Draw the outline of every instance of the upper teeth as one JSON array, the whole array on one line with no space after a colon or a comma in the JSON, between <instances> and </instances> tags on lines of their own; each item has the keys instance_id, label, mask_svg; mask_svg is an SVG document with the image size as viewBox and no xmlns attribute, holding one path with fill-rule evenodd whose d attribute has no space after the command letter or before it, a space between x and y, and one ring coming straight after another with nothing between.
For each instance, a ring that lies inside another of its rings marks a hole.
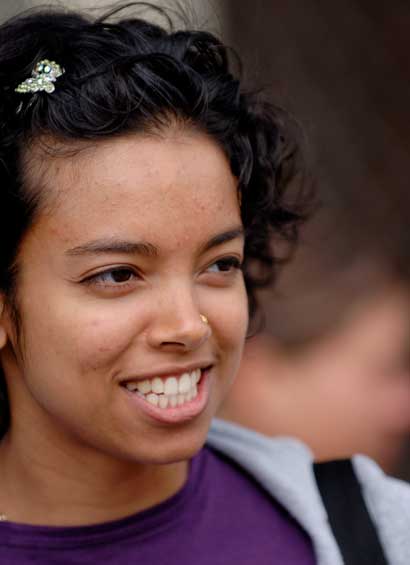
<instances>
[{"instance_id":1,"label":"upper teeth","mask_svg":"<svg viewBox=\"0 0 410 565\"><path fill-rule=\"evenodd\" d=\"M152 392L156 394L164 394L170 396L180 394L186 394L195 388L199 381L201 376L201 369L198 368L190 372L183 373L182 375L176 376L171 376L166 378L156 377L152 379L148 379L141 381L130 381L125 384L127 389L133 392L136 390L142 394L146 395Z\"/></svg>"}]
</instances>

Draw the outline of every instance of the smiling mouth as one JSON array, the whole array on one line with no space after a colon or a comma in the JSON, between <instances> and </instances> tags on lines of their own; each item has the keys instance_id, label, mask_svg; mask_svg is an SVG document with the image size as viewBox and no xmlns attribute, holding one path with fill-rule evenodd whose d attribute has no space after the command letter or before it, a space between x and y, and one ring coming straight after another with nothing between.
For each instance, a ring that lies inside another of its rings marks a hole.
<instances>
[{"instance_id":1,"label":"smiling mouth","mask_svg":"<svg viewBox=\"0 0 410 565\"><path fill-rule=\"evenodd\" d=\"M198 368L193 370L179 375L164 377L156 377L142 381L132 380L122 383L122 386L132 393L144 398L145 401L152 405L162 409L173 408L189 403L197 397L198 393L198 387L203 373L212 367L210 366L202 369Z\"/></svg>"}]
</instances>

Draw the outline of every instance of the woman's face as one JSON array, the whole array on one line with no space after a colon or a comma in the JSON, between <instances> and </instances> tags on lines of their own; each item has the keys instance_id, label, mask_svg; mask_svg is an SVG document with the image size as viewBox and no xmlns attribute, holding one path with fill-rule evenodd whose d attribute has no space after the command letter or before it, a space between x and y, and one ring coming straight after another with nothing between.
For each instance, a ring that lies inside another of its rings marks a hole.
<instances>
[{"instance_id":1,"label":"woman's face","mask_svg":"<svg viewBox=\"0 0 410 565\"><path fill-rule=\"evenodd\" d=\"M14 356L9 345L3 349L2 360L9 387L14 431L39 434L85 450L96 451L112 457L144 463L177 461L191 456L204 442L210 421L233 380L239 364L247 325L247 300L240 266L243 256L243 239L236 183L223 152L215 143L200 133L171 132L162 138L130 136L100 143L74 157L47 161L43 190L48 190L53 203L50 213L43 213L24 239L19 258L21 271L18 290L18 306L21 322L20 353Z\"/></svg>"}]
</instances>

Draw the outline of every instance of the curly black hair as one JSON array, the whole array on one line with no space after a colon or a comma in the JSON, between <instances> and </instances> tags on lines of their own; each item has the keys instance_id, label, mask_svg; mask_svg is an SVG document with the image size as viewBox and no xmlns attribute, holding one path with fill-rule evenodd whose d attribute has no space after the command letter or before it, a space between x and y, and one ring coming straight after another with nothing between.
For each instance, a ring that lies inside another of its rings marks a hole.
<instances>
[{"instance_id":1,"label":"curly black hair","mask_svg":"<svg viewBox=\"0 0 410 565\"><path fill-rule=\"evenodd\" d=\"M245 253L244 274L251 316L256 312L255 289L271 282L280 262L272 247L272 237L280 236L283 241L294 242L303 214L297 200L287 198L289 181L297 174L297 145L288 133L286 115L256 93L244 90L238 73L234 72L229 49L213 35L204 31L173 30L171 24L163 28L138 17L120 17L121 8L97 19L77 12L54 9L29 12L12 19L0 26L0 201L1 205L0 234L0 289L7 298L13 295L18 273L17 255L22 238L36 218L41 202L41 191L27 190L27 153L34 144L45 137L58 140L72 149L72 142L80 140L92 142L132 132L159 131L176 121L204 132L218 143L228 158L233 175L238 179L243 224L245 229ZM41 59L55 59L65 70L51 96L44 92L20 95L14 89L28 77ZM3 382L3 397L8 396Z\"/></svg>"}]
</instances>

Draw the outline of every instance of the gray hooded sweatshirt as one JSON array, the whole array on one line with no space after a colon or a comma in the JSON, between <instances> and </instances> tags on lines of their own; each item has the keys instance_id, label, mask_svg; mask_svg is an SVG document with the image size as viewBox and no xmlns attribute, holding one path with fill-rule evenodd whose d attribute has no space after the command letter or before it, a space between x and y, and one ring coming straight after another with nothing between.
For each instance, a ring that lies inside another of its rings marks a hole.
<instances>
[{"instance_id":1,"label":"gray hooded sweatshirt","mask_svg":"<svg viewBox=\"0 0 410 565\"><path fill-rule=\"evenodd\" d=\"M214 420L208 438L208 444L215 449L227 455L247 471L280 503L289 511L311 537L318 565L343 565L343 560L336 541L329 526L326 511L317 488L312 466L312 454L304 444L294 438L270 438L237 425L220 420ZM402 481L386 476L376 463L364 456L357 455L352 460L370 514L375 524L389 564L394 565L410 565L410 485Z\"/></svg>"}]
</instances>

